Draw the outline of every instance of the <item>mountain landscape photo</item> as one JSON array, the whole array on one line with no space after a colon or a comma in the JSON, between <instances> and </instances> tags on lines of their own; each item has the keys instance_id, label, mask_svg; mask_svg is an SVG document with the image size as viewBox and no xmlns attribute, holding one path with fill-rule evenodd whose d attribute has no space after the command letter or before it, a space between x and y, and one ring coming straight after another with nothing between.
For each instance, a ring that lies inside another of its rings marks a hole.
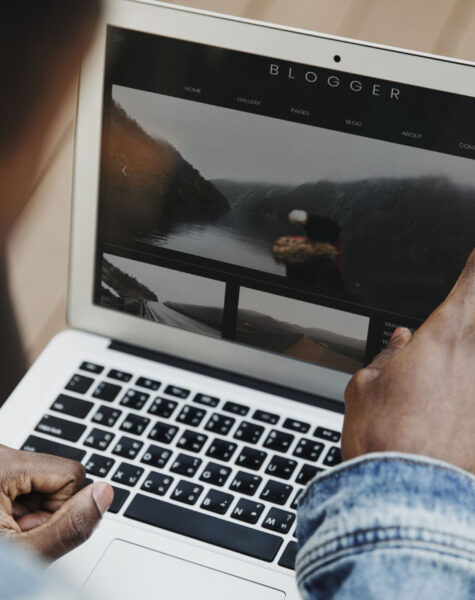
<instances>
[{"instance_id":1,"label":"mountain landscape photo","mask_svg":"<svg viewBox=\"0 0 475 600\"><path fill-rule=\"evenodd\" d=\"M425 318L450 290L475 242L475 176L464 172L461 181L441 172L449 158L429 156L420 150L384 143L379 154L353 153L347 167L340 156L340 176L324 176L325 172L338 172L338 165L330 147L318 144L319 136L335 136L334 132L316 130L312 137L301 125L297 131L317 147L313 162L300 151L299 158L308 162L307 177L300 182L291 180L292 172L300 168L297 162L283 165L283 155L290 161L300 146L290 137L280 139L281 146L265 144L266 155L262 154L262 180L256 178L260 162L246 158L253 145L264 144L245 124L256 115L240 116L238 112L150 94L146 97L157 114L156 122L144 112L140 123L133 117L141 111L134 106L144 93L134 90L121 90L127 109L115 101L105 128L104 175L101 190L104 238L109 242L144 247L149 251L170 250L303 283L321 293L335 292L342 298L376 301L388 310ZM289 214L296 210L333 223L340 233L332 243L334 248L323 257L317 256L299 268L277 259L273 251L276 243L309 238L308 230L290 221ZM149 132L161 123L166 132L167 121L158 119L162 105L189 110L188 123L195 112L194 128L208 132L201 140L195 138L199 133L181 126L180 137L189 140L190 146L174 147L165 137ZM227 131L215 124L206 131L206 118L200 119L201 111L207 111L216 119L223 112ZM249 180L220 177L205 161L224 171L249 172ZM227 161L221 147L212 144L220 136L228 144L230 154L243 160ZM341 154L353 144L374 144L374 140L354 140L347 135ZM279 128L296 126L269 119L268 135ZM409 158L414 151L425 161L425 168ZM236 139L249 141L248 145L236 148ZM354 165L359 161L363 164L359 174ZM280 158L272 164L273 153ZM199 169L192 163L200 161ZM231 118L236 120L232 130ZM283 182L288 171L288 182Z\"/></svg>"},{"instance_id":2,"label":"mountain landscape photo","mask_svg":"<svg viewBox=\"0 0 475 600\"><path fill-rule=\"evenodd\" d=\"M231 209L224 196L191 165L182 156L169 142L152 137L114 101L104 125L103 174L101 189L101 210L104 217L104 238L111 243L129 242L137 233L147 233L159 229L165 232L177 223L188 223L211 222Z\"/></svg>"}]
</instances>

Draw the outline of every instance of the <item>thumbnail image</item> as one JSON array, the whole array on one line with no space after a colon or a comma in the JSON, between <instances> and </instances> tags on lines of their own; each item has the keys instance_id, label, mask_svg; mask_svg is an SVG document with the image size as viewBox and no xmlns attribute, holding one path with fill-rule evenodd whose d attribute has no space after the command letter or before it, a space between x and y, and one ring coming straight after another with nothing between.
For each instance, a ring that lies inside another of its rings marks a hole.
<instances>
[{"instance_id":1,"label":"thumbnail image","mask_svg":"<svg viewBox=\"0 0 475 600\"><path fill-rule=\"evenodd\" d=\"M369 318L325 307L245 288L240 288L236 340L243 343L266 350L280 353L287 356L345 372L354 373L363 367L369 323Z\"/></svg>"},{"instance_id":2,"label":"thumbnail image","mask_svg":"<svg viewBox=\"0 0 475 600\"><path fill-rule=\"evenodd\" d=\"M458 275L475 242L475 171L472 160L224 108L114 85L109 118L104 121L105 136L101 201L103 238L108 242L143 247L159 254L163 248L285 278L323 293L334 292L341 298L373 299L388 310L424 317L443 299Z\"/></svg>"},{"instance_id":3,"label":"thumbnail image","mask_svg":"<svg viewBox=\"0 0 475 600\"><path fill-rule=\"evenodd\" d=\"M225 283L125 258L104 254L102 262L102 277L99 303L103 306L112 308L163 324L214 337L221 337L222 329L225 289Z\"/></svg>"}]
</instances>

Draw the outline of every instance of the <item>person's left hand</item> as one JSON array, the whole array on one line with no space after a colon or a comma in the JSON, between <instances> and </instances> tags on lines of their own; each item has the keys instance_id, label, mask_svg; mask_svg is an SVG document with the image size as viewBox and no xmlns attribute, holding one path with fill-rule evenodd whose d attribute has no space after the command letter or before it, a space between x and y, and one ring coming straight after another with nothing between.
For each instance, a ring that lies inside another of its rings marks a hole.
<instances>
[{"instance_id":1,"label":"person's left hand","mask_svg":"<svg viewBox=\"0 0 475 600\"><path fill-rule=\"evenodd\" d=\"M79 462L44 454L39 454L16 450L0 445L0 536L25 544L48 560L54 560L80 545L88 539L113 500L113 488L105 483L95 483L81 489L85 476L85 469Z\"/></svg>"}]
</instances>

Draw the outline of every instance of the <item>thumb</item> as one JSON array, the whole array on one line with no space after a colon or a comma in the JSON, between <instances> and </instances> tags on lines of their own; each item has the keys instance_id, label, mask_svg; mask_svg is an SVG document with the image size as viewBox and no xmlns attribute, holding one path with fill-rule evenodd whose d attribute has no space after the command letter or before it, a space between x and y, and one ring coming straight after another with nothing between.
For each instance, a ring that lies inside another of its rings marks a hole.
<instances>
[{"instance_id":1,"label":"thumb","mask_svg":"<svg viewBox=\"0 0 475 600\"><path fill-rule=\"evenodd\" d=\"M378 369L379 370L383 368L389 360L408 344L412 337L412 333L409 329L402 327L398 327L393 333L386 348L378 354L368 366L368 368Z\"/></svg>"},{"instance_id":2,"label":"thumb","mask_svg":"<svg viewBox=\"0 0 475 600\"><path fill-rule=\"evenodd\" d=\"M101 482L87 486L73 496L58 509L46 522L35 528L15 536L19 541L23 541L46 559L55 560L77 547L87 540L112 502L114 493L110 485Z\"/></svg>"}]
</instances>

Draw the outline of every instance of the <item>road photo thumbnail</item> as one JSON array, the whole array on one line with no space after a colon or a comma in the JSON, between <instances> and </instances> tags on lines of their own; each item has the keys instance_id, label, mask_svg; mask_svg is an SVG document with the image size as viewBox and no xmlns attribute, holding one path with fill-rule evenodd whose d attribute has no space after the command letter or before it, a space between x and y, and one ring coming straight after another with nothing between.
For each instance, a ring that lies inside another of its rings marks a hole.
<instances>
[{"instance_id":1,"label":"road photo thumbnail","mask_svg":"<svg viewBox=\"0 0 475 600\"><path fill-rule=\"evenodd\" d=\"M108 307L155 322L214 337L221 337L222 333L223 313L225 293L225 283L166 268L108 254L104 254L102 262L102 276L99 302L101 306Z\"/></svg>"},{"instance_id":2,"label":"road photo thumbnail","mask_svg":"<svg viewBox=\"0 0 475 600\"><path fill-rule=\"evenodd\" d=\"M279 353L289 357L350 373L354 373L363 367L369 323L369 318L330 308L282 297L277 295L241 287L240 291L237 321L236 341L266 350Z\"/></svg>"}]
</instances>

